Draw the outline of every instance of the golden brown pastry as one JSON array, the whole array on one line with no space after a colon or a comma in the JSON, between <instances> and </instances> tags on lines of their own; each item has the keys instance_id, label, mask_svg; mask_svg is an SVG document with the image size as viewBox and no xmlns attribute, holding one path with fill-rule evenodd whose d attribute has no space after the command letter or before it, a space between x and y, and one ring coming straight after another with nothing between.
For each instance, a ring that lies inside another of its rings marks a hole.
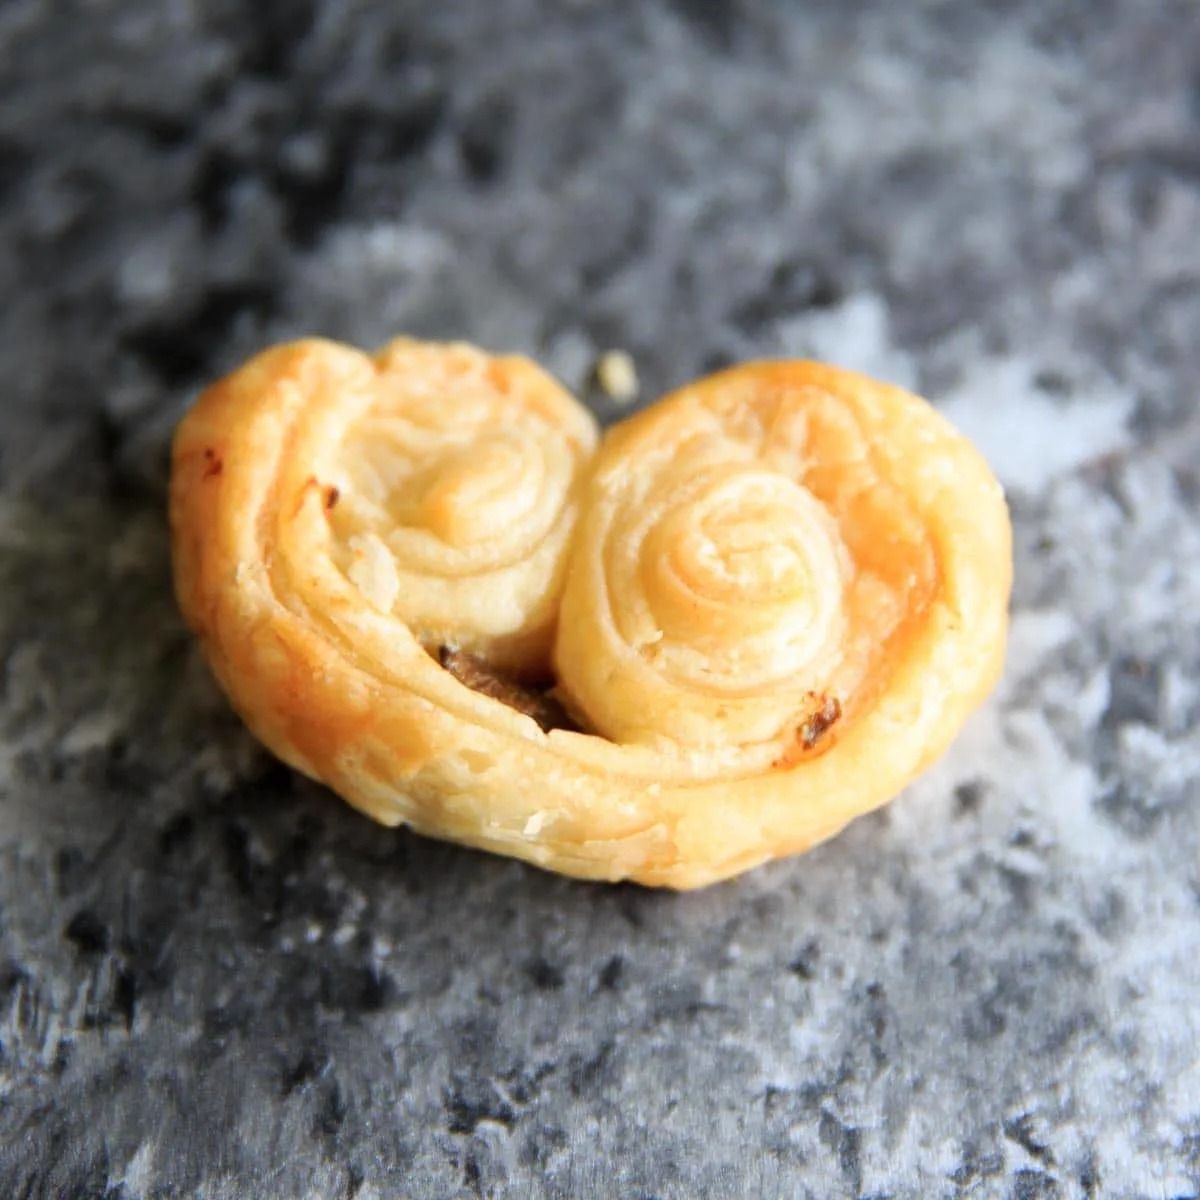
<instances>
[{"instance_id":1,"label":"golden brown pastry","mask_svg":"<svg viewBox=\"0 0 1200 1200\"><path fill-rule=\"evenodd\" d=\"M507 854L574 876L691 888L807 848L889 799L945 748L1001 670L1011 574L1011 535L1002 493L980 456L921 399L851 373L809 363L754 364L709 377L612 429L589 467L595 429L586 413L532 364L469 349L398 342L376 358L316 340L267 352L209 391L179 427L171 495L177 593L219 679L252 729L276 753L381 821ZM552 638L558 699L538 688Z\"/></svg>"}]
</instances>

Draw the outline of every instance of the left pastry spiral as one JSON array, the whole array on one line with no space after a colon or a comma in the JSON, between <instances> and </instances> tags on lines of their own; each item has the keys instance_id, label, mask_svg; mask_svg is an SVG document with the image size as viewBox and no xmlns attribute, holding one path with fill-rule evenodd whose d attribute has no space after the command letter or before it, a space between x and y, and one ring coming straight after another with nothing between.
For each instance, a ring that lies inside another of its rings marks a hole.
<instances>
[{"instance_id":1,"label":"left pastry spiral","mask_svg":"<svg viewBox=\"0 0 1200 1200\"><path fill-rule=\"evenodd\" d=\"M209 391L182 424L175 441L173 502L176 528L198 530L206 545L183 538L178 561L185 606L195 608L194 585L200 585L208 601L260 584L274 600L293 611L328 619L322 604L335 598L351 605L355 622L368 612L398 624L431 652L450 644L518 677L541 678L547 669L570 540L578 514L582 474L598 434L592 416L533 362L517 357L493 357L467 344L432 344L400 339L374 357L317 339L267 351ZM210 539L223 530L240 536L224 555ZM233 579L196 574L204 567L233 573Z\"/></svg>"},{"instance_id":2,"label":"left pastry spiral","mask_svg":"<svg viewBox=\"0 0 1200 1200\"><path fill-rule=\"evenodd\" d=\"M470 345L395 340L374 357L328 340L311 339L266 350L206 391L180 424L173 443L170 512L176 593L215 675L250 728L274 753L384 822L437 827L457 770L472 770L460 720L472 721L480 704L501 729L542 732L527 715L465 686L442 666L448 653L516 685L545 679L584 476L599 434L592 415L543 370L522 356L492 356ZM396 797L397 780L411 795Z\"/></svg>"}]
</instances>

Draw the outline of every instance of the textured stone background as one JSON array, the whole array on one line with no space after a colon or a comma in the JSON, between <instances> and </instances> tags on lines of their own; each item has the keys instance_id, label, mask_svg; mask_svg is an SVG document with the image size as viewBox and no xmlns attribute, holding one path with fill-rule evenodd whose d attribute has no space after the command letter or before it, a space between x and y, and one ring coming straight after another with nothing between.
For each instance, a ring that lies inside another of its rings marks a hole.
<instances>
[{"instance_id":1,"label":"textured stone background","mask_svg":"<svg viewBox=\"0 0 1200 1200\"><path fill-rule=\"evenodd\" d=\"M1200 10L1193 0L813 0L440 0L87 0L6 0L0 15L0 1189L4 1197L859 1197L1193 1197L1200 1194L1200 624L1200 436ZM730 357L812 352L922 388L978 439L1011 489L1019 556L1007 682L942 765L889 809L808 857L692 897L572 884L508 863L377 829L260 754L225 710L185 638L169 595L162 492L165 437L197 387L271 338L317 331L371 344L400 329L534 351L574 384L599 346L628 346L652 395Z\"/></svg>"}]
</instances>

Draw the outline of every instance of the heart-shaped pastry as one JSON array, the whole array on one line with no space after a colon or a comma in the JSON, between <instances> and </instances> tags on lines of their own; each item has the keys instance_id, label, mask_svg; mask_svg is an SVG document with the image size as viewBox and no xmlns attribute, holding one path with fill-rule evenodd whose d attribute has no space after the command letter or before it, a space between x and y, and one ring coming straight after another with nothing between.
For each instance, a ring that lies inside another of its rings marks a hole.
<instances>
[{"instance_id":1,"label":"heart-shaped pastry","mask_svg":"<svg viewBox=\"0 0 1200 1200\"><path fill-rule=\"evenodd\" d=\"M609 430L598 448L593 418L542 370L523 358L495 358L469 346L396 342L374 357L316 339L269 350L205 393L175 436L171 505L177 595L218 679L249 726L272 751L380 821L510 855L574 876L690 889L806 849L890 799L945 749L1001 671L1011 579L1011 531L1002 492L981 456L921 398L850 372L808 362L747 364L696 382Z\"/></svg>"}]
</instances>

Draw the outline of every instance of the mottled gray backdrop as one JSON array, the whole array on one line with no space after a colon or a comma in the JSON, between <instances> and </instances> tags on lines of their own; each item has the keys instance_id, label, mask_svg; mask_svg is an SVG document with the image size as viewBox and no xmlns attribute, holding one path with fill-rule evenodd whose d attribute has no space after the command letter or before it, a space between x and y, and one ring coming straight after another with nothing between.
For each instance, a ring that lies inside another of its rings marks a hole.
<instances>
[{"instance_id":1,"label":"mottled gray backdrop","mask_svg":"<svg viewBox=\"0 0 1200 1200\"><path fill-rule=\"evenodd\" d=\"M17 1198L584 1197L1194 1197L1200 1194L1200 520L1200 7L1192 0L361 0L5 0L0 18L0 1196ZM894 805L810 856L691 897L576 884L376 827L268 760L237 727L198 662L169 597L163 503L165 438L198 387L269 340L318 331L371 345L400 330L534 352L574 385L607 345L634 353L649 397L720 363L757 354L814 354L922 389L977 439L1010 489L1018 543L1012 646L1006 682L943 763Z\"/></svg>"}]
</instances>

